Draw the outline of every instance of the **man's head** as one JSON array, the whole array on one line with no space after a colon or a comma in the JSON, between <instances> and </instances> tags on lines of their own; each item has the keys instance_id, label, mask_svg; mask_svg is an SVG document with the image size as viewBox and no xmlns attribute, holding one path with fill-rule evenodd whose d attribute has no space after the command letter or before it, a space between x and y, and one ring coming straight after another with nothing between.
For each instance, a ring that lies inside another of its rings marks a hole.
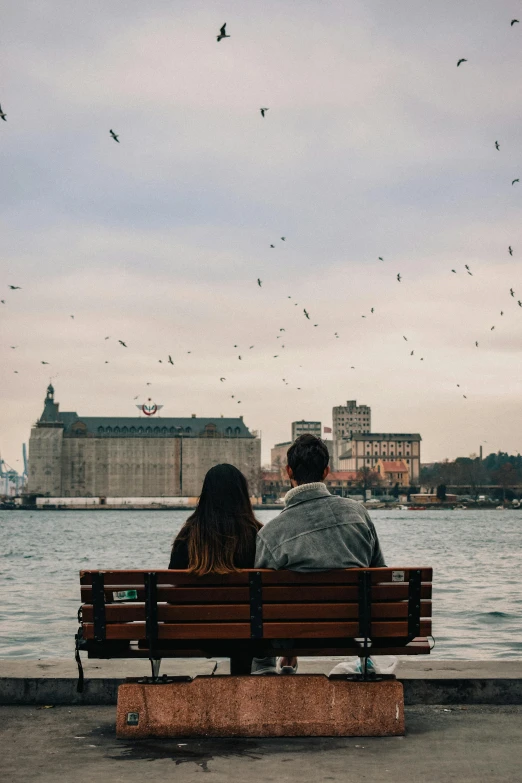
<instances>
[{"instance_id":1,"label":"man's head","mask_svg":"<svg viewBox=\"0 0 522 783\"><path fill-rule=\"evenodd\" d=\"M303 434L297 438L287 452L287 472L293 487L303 484L323 481L329 473L329 454L325 443L319 438L311 434Z\"/></svg>"}]
</instances>

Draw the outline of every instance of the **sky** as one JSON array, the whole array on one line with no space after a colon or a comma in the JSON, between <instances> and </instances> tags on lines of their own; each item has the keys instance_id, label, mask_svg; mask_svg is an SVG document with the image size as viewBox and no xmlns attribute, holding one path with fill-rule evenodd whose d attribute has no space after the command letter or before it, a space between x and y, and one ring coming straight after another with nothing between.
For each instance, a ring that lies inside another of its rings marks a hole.
<instances>
[{"instance_id":1,"label":"sky","mask_svg":"<svg viewBox=\"0 0 522 783\"><path fill-rule=\"evenodd\" d=\"M522 125L519 118L522 81L522 6L514 0L372 0L229 2L119 0L79 4L57 0L9 1L0 9L0 104L8 119L0 124L0 237L0 453L7 463L20 469L22 447L41 412L50 377L61 408L83 415L134 416L137 401L163 404L163 416L237 416L262 436L264 462L274 443L290 440L290 422L310 418L331 427L331 408L352 399L371 406L373 431L421 433L423 462L501 449L516 454L521 448L522 252ZM230 38L215 41L225 20Z\"/></svg>"}]
</instances>

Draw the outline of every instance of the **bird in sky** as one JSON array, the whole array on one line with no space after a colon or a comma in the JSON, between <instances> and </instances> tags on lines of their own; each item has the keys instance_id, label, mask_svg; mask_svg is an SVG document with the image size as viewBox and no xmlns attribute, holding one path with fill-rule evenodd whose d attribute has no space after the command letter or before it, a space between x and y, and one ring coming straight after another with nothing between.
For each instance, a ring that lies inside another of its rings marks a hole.
<instances>
[{"instance_id":1,"label":"bird in sky","mask_svg":"<svg viewBox=\"0 0 522 783\"><path fill-rule=\"evenodd\" d=\"M261 109L260 107L260 112L263 118L265 117L265 112L269 110L269 107L262 107Z\"/></svg>"},{"instance_id":2,"label":"bird in sky","mask_svg":"<svg viewBox=\"0 0 522 783\"><path fill-rule=\"evenodd\" d=\"M500 315L503 316L504 312L502 311L500 311Z\"/></svg>"},{"instance_id":3,"label":"bird in sky","mask_svg":"<svg viewBox=\"0 0 522 783\"><path fill-rule=\"evenodd\" d=\"M174 363L170 354L168 357L168 362L172 365L174 365Z\"/></svg>"},{"instance_id":4,"label":"bird in sky","mask_svg":"<svg viewBox=\"0 0 522 783\"><path fill-rule=\"evenodd\" d=\"M49 363L45 361L41 361L41 364L44 365L48 365Z\"/></svg>"},{"instance_id":5,"label":"bird in sky","mask_svg":"<svg viewBox=\"0 0 522 783\"><path fill-rule=\"evenodd\" d=\"M373 314L374 312L374 308L372 307L370 312Z\"/></svg>"},{"instance_id":6,"label":"bird in sky","mask_svg":"<svg viewBox=\"0 0 522 783\"><path fill-rule=\"evenodd\" d=\"M14 371L14 374L18 374L18 371Z\"/></svg>"},{"instance_id":7,"label":"bird in sky","mask_svg":"<svg viewBox=\"0 0 522 783\"><path fill-rule=\"evenodd\" d=\"M262 287L262 282L258 277L257 282L258 286L261 287Z\"/></svg>"},{"instance_id":8,"label":"bird in sky","mask_svg":"<svg viewBox=\"0 0 522 783\"><path fill-rule=\"evenodd\" d=\"M231 36L226 33L226 24L228 23L224 23L220 29L219 35L217 37L217 42L219 42L224 38L230 37Z\"/></svg>"},{"instance_id":9,"label":"bird in sky","mask_svg":"<svg viewBox=\"0 0 522 783\"><path fill-rule=\"evenodd\" d=\"M248 347L250 348L248 349L252 349L256 346L252 345Z\"/></svg>"},{"instance_id":10,"label":"bird in sky","mask_svg":"<svg viewBox=\"0 0 522 783\"><path fill-rule=\"evenodd\" d=\"M476 347L480 346L479 345L478 341L476 341L475 344Z\"/></svg>"},{"instance_id":11,"label":"bird in sky","mask_svg":"<svg viewBox=\"0 0 522 783\"><path fill-rule=\"evenodd\" d=\"M491 330L494 330L495 328L495 326L493 326L492 325Z\"/></svg>"},{"instance_id":12,"label":"bird in sky","mask_svg":"<svg viewBox=\"0 0 522 783\"><path fill-rule=\"evenodd\" d=\"M273 358L278 358L279 355L274 355Z\"/></svg>"},{"instance_id":13,"label":"bird in sky","mask_svg":"<svg viewBox=\"0 0 522 783\"><path fill-rule=\"evenodd\" d=\"M468 269L467 273L468 275L473 276L473 275Z\"/></svg>"},{"instance_id":14,"label":"bird in sky","mask_svg":"<svg viewBox=\"0 0 522 783\"><path fill-rule=\"evenodd\" d=\"M73 319L74 319L74 315L70 315L70 318Z\"/></svg>"},{"instance_id":15,"label":"bird in sky","mask_svg":"<svg viewBox=\"0 0 522 783\"><path fill-rule=\"evenodd\" d=\"M383 257L378 257L378 260L384 261Z\"/></svg>"},{"instance_id":16,"label":"bird in sky","mask_svg":"<svg viewBox=\"0 0 522 783\"><path fill-rule=\"evenodd\" d=\"M6 303L5 300L0 300L1 303L4 304Z\"/></svg>"},{"instance_id":17,"label":"bird in sky","mask_svg":"<svg viewBox=\"0 0 522 783\"><path fill-rule=\"evenodd\" d=\"M456 270L454 269L450 270L454 273L456 273Z\"/></svg>"},{"instance_id":18,"label":"bird in sky","mask_svg":"<svg viewBox=\"0 0 522 783\"><path fill-rule=\"evenodd\" d=\"M146 386L151 385L151 382L147 382L146 385L148 385Z\"/></svg>"},{"instance_id":19,"label":"bird in sky","mask_svg":"<svg viewBox=\"0 0 522 783\"><path fill-rule=\"evenodd\" d=\"M191 351L187 351L187 354L191 354L192 352Z\"/></svg>"},{"instance_id":20,"label":"bird in sky","mask_svg":"<svg viewBox=\"0 0 522 783\"><path fill-rule=\"evenodd\" d=\"M469 266L466 264L464 265L467 270L469 271Z\"/></svg>"},{"instance_id":21,"label":"bird in sky","mask_svg":"<svg viewBox=\"0 0 522 783\"><path fill-rule=\"evenodd\" d=\"M314 324L314 327L318 327L318 324Z\"/></svg>"},{"instance_id":22,"label":"bird in sky","mask_svg":"<svg viewBox=\"0 0 522 783\"><path fill-rule=\"evenodd\" d=\"M118 135L111 129L110 130L110 134L113 139L118 143L120 143Z\"/></svg>"},{"instance_id":23,"label":"bird in sky","mask_svg":"<svg viewBox=\"0 0 522 783\"><path fill-rule=\"evenodd\" d=\"M10 346L11 349L15 349L18 347L16 346Z\"/></svg>"},{"instance_id":24,"label":"bird in sky","mask_svg":"<svg viewBox=\"0 0 522 783\"><path fill-rule=\"evenodd\" d=\"M457 384L457 387L460 387L460 384Z\"/></svg>"},{"instance_id":25,"label":"bird in sky","mask_svg":"<svg viewBox=\"0 0 522 783\"><path fill-rule=\"evenodd\" d=\"M139 397L139 395L138 395L134 397L134 400L137 400Z\"/></svg>"},{"instance_id":26,"label":"bird in sky","mask_svg":"<svg viewBox=\"0 0 522 783\"><path fill-rule=\"evenodd\" d=\"M405 336L403 336L403 339L406 341L408 341L408 338Z\"/></svg>"},{"instance_id":27,"label":"bird in sky","mask_svg":"<svg viewBox=\"0 0 522 783\"><path fill-rule=\"evenodd\" d=\"M12 290L21 290L21 287L19 286L9 285L9 288Z\"/></svg>"},{"instance_id":28,"label":"bird in sky","mask_svg":"<svg viewBox=\"0 0 522 783\"><path fill-rule=\"evenodd\" d=\"M467 59L463 58L460 58L457 63L457 67L459 67L463 62L467 62Z\"/></svg>"},{"instance_id":29,"label":"bird in sky","mask_svg":"<svg viewBox=\"0 0 522 783\"><path fill-rule=\"evenodd\" d=\"M4 121L6 121L7 116L6 116L1 107L1 104L0 106L0 118Z\"/></svg>"},{"instance_id":30,"label":"bird in sky","mask_svg":"<svg viewBox=\"0 0 522 783\"><path fill-rule=\"evenodd\" d=\"M158 360L158 363L163 363L163 360Z\"/></svg>"},{"instance_id":31,"label":"bird in sky","mask_svg":"<svg viewBox=\"0 0 522 783\"><path fill-rule=\"evenodd\" d=\"M511 287L510 290L510 294L513 298L515 294L515 293L513 289Z\"/></svg>"},{"instance_id":32,"label":"bird in sky","mask_svg":"<svg viewBox=\"0 0 522 783\"><path fill-rule=\"evenodd\" d=\"M275 248L275 245L274 244L270 244L270 248Z\"/></svg>"},{"instance_id":33,"label":"bird in sky","mask_svg":"<svg viewBox=\"0 0 522 783\"><path fill-rule=\"evenodd\" d=\"M517 178L512 181L512 187L515 183L519 183L521 179Z\"/></svg>"},{"instance_id":34,"label":"bird in sky","mask_svg":"<svg viewBox=\"0 0 522 783\"><path fill-rule=\"evenodd\" d=\"M465 395L463 395L464 399L467 399L467 396Z\"/></svg>"},{"instance_id":35,"label":"bird in sky","mask_svg":"<svg viewBox=\"0 0 522 783\"><path fill-rule=\"evenodd\" d=\"M509 253L512 257L513 254L513 251L511 246L508 247Z\"/></svg>"},{"instance_id":36,"label":"bird in sky","mask_svg":"<svg viewBox=\"0 0 522 783\"><path fill-rule=\"evenodd\" d=\"M307 319L309 320L310 318L309 314L306 309L303 309L303 311Z\"/></svg>"},{"instance_id":37,"label":"bird in sky","mask_svg":"<svg viewBox=\"0 0 522 783\"><path fill-rule=\"evenodd\" d=\"M241 401L237 401L237 404L241 404Z\"/></svg>"},{"instance_id":38,"label":"bird in sky","mask_svg":"<svg viewBox=\"0 0 522 783\"><path fill-rule=\"evenodd\" d=\"M106 340L110 339L110 336L106 336L104 339Z\"/></svg>"},{"instance_id":39,"label":"bird in sky","mask_svg":"<svg viewBox=\"0 0 522 783\"><path fill-rule=\"evenodd\" d=\"M401 275L399 274L397 274L397 281L400 282L401 282Z\"/></svg>"},{"instance_id":40,"label":"bird in sky","mask_svg":"<svg viewBox=\"0 0 522 783\"><path fill-rule=\"evenodd\" d=\"M519 307L522 307L522 301L520 300L518 300L518 303Z\"/></svg>"},{"instance_id":41,"label":"bird in sky","mask_svg":"<svg viewBox=\"0 0 522 783\"><path fill-rule=\"evenodd\" d=\"M413 356L414 354L414 350L412 350L410 354L410 356Z\"/></svg>"},{"instance_id":42,"label":"bird in sky","mask_svg":"<svg viewBox=\"0 0 522 783\"><path fill-rule=\"evenodd\" d=\"M220 381L222 382L226 380L226 378L224 377L220 377Z\"/></svg>"},{"instance_id":43,"label":"bird in sky","mask_svg":"<svg viewBox=\"0 0 522 783\"><path fill-rule=\"evenodd\" d=\"M108 364L110 362L106 361L104 363Z\"/></svg>"},{"instance_id":44,"label":"bird in sky","mask_svg":"<svg viewBox=\"0 0 522 783\"><path fill-rule=\"evenodd\" d=\"M127 347L126 343L124 341L120 340L117 341L124 347Z\"/></svg>"},{"instance_id":45,"label":"bird in sky","mask_svg":"<svg viewBox=\"0 0 522 783\"><path fill-rule=\"evenodd\" d=\"M282 241L286 241L286 237L282 236L281 239Z\"/></svg>"},{"instance_id":46,"label":"bird in sky","mask_svg":"<svg viewBox=\"0 0 522 783\"><path fill-rule=\"evenodd\" d=\"M495 141L495 146L498 151L500 149L499 144L499 142L497 141Z\"/></svg>"},{"instance_id":47,"label":"bird in sky","mask_svg":"<svg viewBox=\"0 0 522 783\"><path fill-rule=\"evenodd\" d=\"M365 318L366 318L366 315L363 315L360 317Z\"/></svg>"},{"instance_id":48,"label":"bird in sky","mask_svg":"<svg viewBox=\"0 0 522 783\"><path fill-rule=\"evenodd\" d=\"M513 27L515 23L519 23L519 20L517 19L512 19L510 23L510 27L511 26Z\"/></svg>"},{"instance_id":49,"label":"bird in sky","mask_svg":"<svg viewBox=\"0 0 522 783\"><path fill-rule=\"evenodd\" d=\"M284 332L287 330L284 328L280 328L279 330L280 332Z\"/></svg>"}]
</instances>

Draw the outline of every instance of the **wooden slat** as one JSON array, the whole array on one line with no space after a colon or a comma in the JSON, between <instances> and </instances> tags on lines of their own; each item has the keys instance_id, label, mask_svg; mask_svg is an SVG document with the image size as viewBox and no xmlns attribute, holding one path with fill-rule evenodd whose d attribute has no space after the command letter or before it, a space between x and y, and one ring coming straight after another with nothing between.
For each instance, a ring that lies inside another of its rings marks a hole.
<instances>
[{"instance_id":1,"label":"wooden slat","mask_svg":"<svg viewBox=\"0 0 522 783\"><path fill-rule=\"evenodd\" d=\"M158 621L171 623L219 621L248 621L250 617L250 608L248 604L235 605L231 604L191 605L178 606L158 603ZM265 604L263 611L264 620L286 620L295 621L300 620L357 619L359 614L358 604L336 603L313 603L311 604ZM106 606L106 622L132 622L145 620L145 607L143 603L132 602L124 604L110 604ZM402 619L408 616L408 602L399 603L382 603L373 605L372 615L373 619ZM93 605L83 605L82 610L83 622L93 622ZM431 617L432 601L422 601L421 606L421 617Z\"/></svg>"},{"instance_id":2,"label":"wooden slat","mask_svg":"<svg viewBox=\"0 0 522 783\"><path fill-rule=\"evenodd\" d=\"M321 657L341 656L345 657L358 655L361 651L361 647L345 646L338 647L310 648L297 647L285 649L277 649L277 655L304 657L308 656ZM430 646L427 639L422 641L414 641L403 647L392 646L379 648L378 652L374 649L371 654L384 655L409 655L429 654ZM155 649L155 653L160 658L187 658L194 657L201 658L210 657L206 646L205 651L194 649L173 649L169 648L161 649ZM150 653L147 647L142 648L129 648L128 650L111 652L108 658L150 658ZM98 658L103 657L96 652L87 654L89 658ZM262 651L264 655L274 652L273 648Z\"/></svg>"},{"instance_id":3,"label":"wooden slat","mask_svg":"<svg viewBox=\"0 0 522 783\"><path fill-rule=\"evenodd\" d=\"M354 586L291 586L283 587L263 586L263 602L277 602L296 603L325 601L350 603L358 601L358 588ZM158 586L158 601L169 601L176 604L231 603L249 603L249 589L244 587L164 587ZM408 599L408 585L404 583L389 584L372 586L372 601L392 601ZM83 602L92 604L92 588L88 586L81 586L81 597ZM145 597L144 589L132 584L123 586L113 586L117 589L137 589L139 601L143 601ZM432 584L422 584L421 589L421 598L430 599L432 595ZM113 589L106 588L105 593L107 602L113 602Z\"/></svg>"},{"instance_id":4,"label":"wooden slat","mask_svg":"<svg viewBox=\"0 0 522 783\"><path fill-rule=\"evenodd\" d=\"M222 575L212 574L201 577L196 576L186 571L177 571L161 570L155 571L158 577L158 584L171 585L191 585L195 586L224 585L236 586L247 585L249 573L254 570L259 570L262 574L264 584L271 585L302 584L306 585L325 584L357 584L360 569L343 569L326 572L302 573L290 571L276 571L264 569L250 569L230 574ZM392 572L404 571L404 581L408 582L410 570L421 570L421 581L426 582L432 582L432 569L424 567L415 568L398 566L391 568L363 569L371 571L373 583L382 582L392 582ZM106 585L122 586L127 585L144 585L144 574L149 572L144 570L137 570L117 571L109 570L103 572ZM92 584L92 575L98 571L80 571L80 584L86 586Z\"/></svg>"},{"instance_id":5,"label":"wooden slat","mask_svg":"<svg viewBox=\"0 0 522 783\"><path fill-rule=\"evenodd\" d=\"M263 627L263 639L290 638L297 639L301 638L312 639L316 638L353 637L359 636L359 624L355 622L264 622ZM222 623L159 624L158 631L158 639L188 639L192 640L203 639L251 639L250 623ZM107 640L124 639L136 640L146 638L145 623L129 623L127 624L108 624L106 630ZM406 637L408 630L407 622L388 622L378 621L371 624L371 637L381 638L389 636L394 637ZM425 636L431 635L431 620L421 620L420 631ZM83 627L85 639L94 638L94 626L90 623L84 623Z\"/></svg>"}]
</instances>

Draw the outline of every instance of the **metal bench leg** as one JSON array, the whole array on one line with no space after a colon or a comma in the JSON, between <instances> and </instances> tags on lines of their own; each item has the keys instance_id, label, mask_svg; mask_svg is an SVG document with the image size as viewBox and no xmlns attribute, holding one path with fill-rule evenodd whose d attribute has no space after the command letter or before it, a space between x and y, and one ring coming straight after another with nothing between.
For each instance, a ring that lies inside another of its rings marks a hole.
<instances>
[{"instance_id":1,"label":"metal bench leg","mask_svg":"<svg viewBox=\"0 0 522 783\"><path fill-rule=\"evenodd\" d=\"M161 663L161 659L150 659L152 672L152 677L153 681L157 680L159 676L160 667Z\"/></svg>"}]
</instances>

